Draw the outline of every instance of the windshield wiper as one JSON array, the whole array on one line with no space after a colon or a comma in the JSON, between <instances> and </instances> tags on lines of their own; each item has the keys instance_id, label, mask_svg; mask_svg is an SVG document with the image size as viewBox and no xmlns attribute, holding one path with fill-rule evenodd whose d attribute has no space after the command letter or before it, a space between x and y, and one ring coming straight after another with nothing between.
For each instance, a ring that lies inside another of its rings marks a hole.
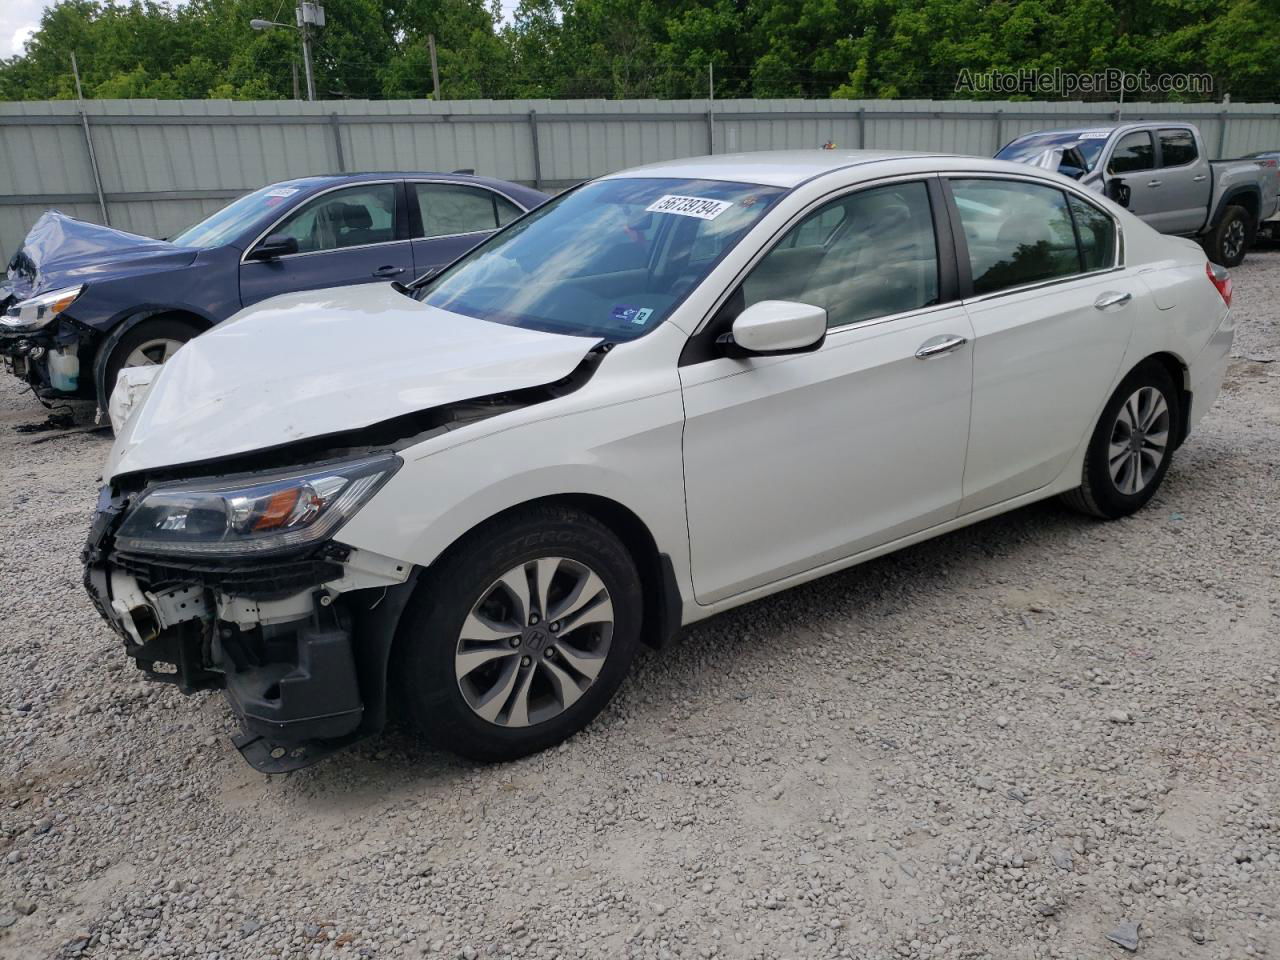
<instances>
[{"instance_id":1,"label":"windshield wiper","mask_svg":"<svg viewBox=\"0 0 1280 960\"><path fill-rule=\"evenodd\" d=\"M440 267L435 267L422 275L407 283L402 283L398 281L392 281L390 285L396 291L407 296L412 296L428 284L440 271Z\"/></svg>"}]
</instances>

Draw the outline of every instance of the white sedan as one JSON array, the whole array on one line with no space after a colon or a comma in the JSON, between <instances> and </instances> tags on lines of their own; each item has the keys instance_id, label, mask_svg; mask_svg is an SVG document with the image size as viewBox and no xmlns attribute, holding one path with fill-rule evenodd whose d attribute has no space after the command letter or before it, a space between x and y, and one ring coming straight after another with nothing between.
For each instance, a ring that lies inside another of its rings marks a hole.
<instances>
[{"instance_id":1,"label":"white sedan","mask_svg":"<svg viewBox=\"0 0 1280 960\"><path fill-rule=\"evenodd\" d=\"M440 273L411 284L338 288L266 300L191 342L163 367L121 425L84 559L90 596L144 671L189 690L222 688L245 728L236 745L261 770L293 769L380 728L396 698L430 742L476 759L510 759L557 743L589 723L618 688L641 642L661 647L683 624L1052 495L1103 519L1135 512L1156 493L1174 453L1219 392L1233 335L1230 279L1190 241L1160 235L1127 212L1059 175L993 160L894 153L813 151L706 157L641 167L585 183L520 219Z\"/></svg>"}]
</instances>

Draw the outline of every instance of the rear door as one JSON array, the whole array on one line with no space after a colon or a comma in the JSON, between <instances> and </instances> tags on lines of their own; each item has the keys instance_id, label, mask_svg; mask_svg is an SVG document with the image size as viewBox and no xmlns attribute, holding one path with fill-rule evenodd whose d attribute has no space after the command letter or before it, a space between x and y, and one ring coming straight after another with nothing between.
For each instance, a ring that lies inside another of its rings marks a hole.
<instances>
[{"instance_id":1,"label":"rear door","mask_svg":"<svg viewBox=\"0 0 1280 960\"><path fill-rule=\"evenodd\" d=\"M974 330L972 415L960 513L964 514L1035 491L1053 481L1092 428L1129 343L1135 312L1151 308L1147 290L1133 273L1118 264L1117 222L1098 206L1052 185L1017 178L957 175L949 180L955 220L963 229L957 237L964 304Z\"/></svg>"},{"instance_id":2,"label":"rear door","mask_svg":"<svg viewBox=\"0 0 1280 960\"><path fill-rule=\"evenodd\" d=\"M408 278L414 266L405 218L401 216L403 187L399 181L377 181L330 189L308 200L268 229L243 256L240 268L241 298L245 305L283 293L327 287ZM284 236L297 240L299 252L270 260L254 260L254 248L268 237Z\"/></svg>"},{"instance_id":3,"label":"rear door","mask_svg":"<svg viewBox=\"0 0 1280 960\"><path fill-rule=\"evenodd\" d=\"M1162 232L1173 234L1190 234L1198 231L1206 219L1212 186L1207 160L1200 155L1196 137L1191 129L1184 127L1159 128L1157 135L1159 164L1155 178L1161 185L1156 189L1162 201L1161 210L1148 220Z\"/></svg>"},{"instance_id":4,"label":"rear door","mask_svg":"<svg viewBox=\"0 0 1280 960\"><path fill-rule=\"evenodd\" d=\"M446 265L469 250L496 230L525 212L522 208L496 191L474 185L440 181L407 181L409 226L413 240L412 245L415 271L418 276Z\"/></svg>"}]
</instances>

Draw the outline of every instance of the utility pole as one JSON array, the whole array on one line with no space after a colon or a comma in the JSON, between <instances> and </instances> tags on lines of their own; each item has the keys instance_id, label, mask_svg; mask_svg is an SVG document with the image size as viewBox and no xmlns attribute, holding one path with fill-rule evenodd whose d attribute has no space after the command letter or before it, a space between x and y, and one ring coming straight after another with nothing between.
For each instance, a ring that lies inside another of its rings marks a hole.
<instances>
[{"instance_id":1,"label":"utility pole","mask_svg":"<svg viewBox=\"0 0 1280 960\"><path fill-rule=\"evenodd\" d=\"M428 42L434 94L434 99L438 102L441 98L436 49L434 34L430 33L428 36Z\"/></svg>"},{"instance_id":2,"label":"utility pole","mask_svg":"<svg viewBox=\"0 0 1280 960\"><path fill-rule=\"evenodd\" d=\"M297 61L291 61L292 96L295 101L300 99L299 79L297 65Z\"/></svg>"},{"instance_id":3,"label":"utility pole","mask_svg":"<svg viewBox=\"0 0 1280 960\"><path fill-rule=\"evenodd\" d=\"M714 100L714 66L713 62L709 62L708 66L709 86L709 101L710 101L708 114L709 122L709 131L710 153L715 154Z\"/></svg>"},{"instance_id":4,"label":"utility pole","mask_svg":"<svg viewBox=\"0 0 1280 960\"><path fill-rule=\"evenodd\" d=\"M315 6L300 0L297 10L297 21L301 36L305 77L308 96L308 100L312 101L316 100L312 63L308 22L308 7ZM322 11L319 16L323 17Z\"/></svg>"}]
</instances>

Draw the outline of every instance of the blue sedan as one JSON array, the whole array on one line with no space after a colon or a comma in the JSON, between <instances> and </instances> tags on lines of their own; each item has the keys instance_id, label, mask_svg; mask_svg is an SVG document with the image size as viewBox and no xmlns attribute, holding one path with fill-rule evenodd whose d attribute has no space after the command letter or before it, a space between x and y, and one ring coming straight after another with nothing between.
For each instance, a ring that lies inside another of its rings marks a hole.
<instances>
[{"instance_id":1,"label":"blue sedan","mask_svg":"<svg viewBox=\"0 0 1280 960\"><path fill-rule=\"evenodd\" d=\"M508 182L462 174L373 173L306 177L274 184L246 195L167 240L156 240L77 220L52 210L40 218L9 265L6 281L0 284L0 353L10 371L30 383L40 397L93 397L102 408L121 368L162 362L185 342L249 304L283 293L341 285L411 279L449 263L493 232L548 199L544 193Z\"/></svg>"}]
</instances>

